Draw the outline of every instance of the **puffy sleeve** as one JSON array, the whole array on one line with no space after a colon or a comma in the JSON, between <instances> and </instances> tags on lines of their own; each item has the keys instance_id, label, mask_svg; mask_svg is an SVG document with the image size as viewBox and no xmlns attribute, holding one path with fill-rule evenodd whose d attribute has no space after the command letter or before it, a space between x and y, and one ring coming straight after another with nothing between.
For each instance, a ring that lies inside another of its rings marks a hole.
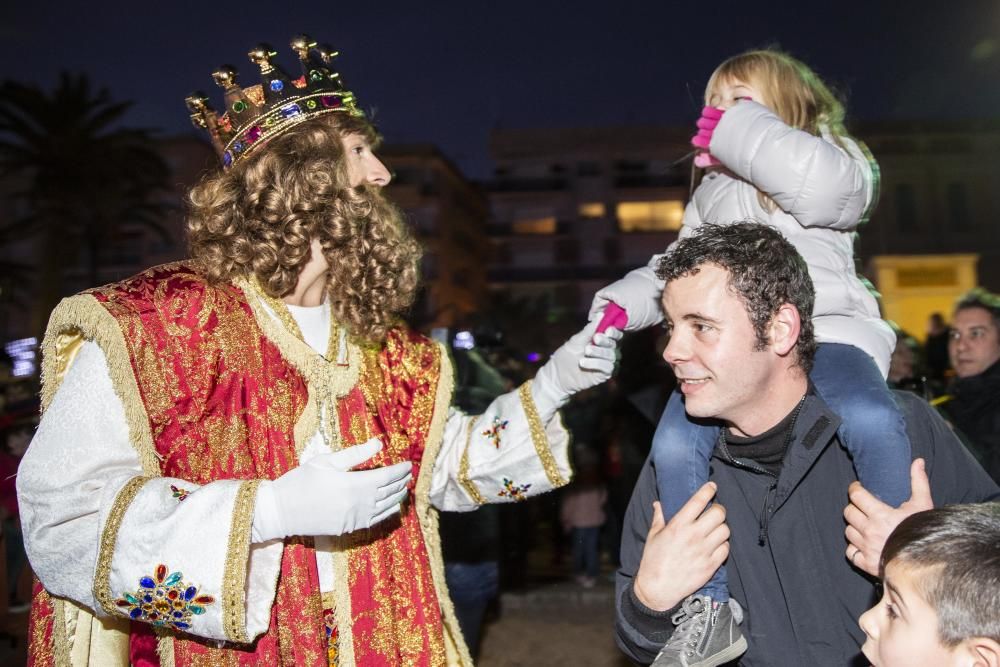
<instances>
[{"instance_id":1,"label":"puffy sleeve","mask_svg":"<svg viewBox=\"0 0 1000 667\"><path fill-rule=\"evenodd\" d=\"M859 225L876 200L878 180L878 166L863 149L848 138L842 138L843 148L826 137L816 136L787 125L767 107L752 101L743 101L726 111L715 130L710 145L710 152L734 173L768 195L803 226L821 226L849 232Z\"/></svg>"},{"instance_id":2,"label":"puffy sleeve","mask_svg":"<svg viewBox=\"0 0 1000 667\"><path fill-rule=\"evenodd\" d=\"M468 415L452 407L446 421L441 449L435 461L430 494L432 504L442 511L470 511L486 503L517 502L564 485L572 477L568 457L569 435L558 415L550 417L546 424L538 413L529 381L516 390L495 398L482 415Z\"/></svg>"},{"instance_id":3,"label":"puffy sleeve","mask_svg":"<svg viewBox=\"0 0 1000 667\"><path fill-rule=\"evenodd\" d=\"M51 594L81 603L100 616L115 615L216 640L247 642L268 628L282 550L281 542L249 544L257 481L225 480L199 485L181 479L158 476L145 471L130 439L124 407L114 388L103 351L93 341L84 343L51 401L19 469L17 483L26 550L38 578Z\"/></svg>"}]
</instances>

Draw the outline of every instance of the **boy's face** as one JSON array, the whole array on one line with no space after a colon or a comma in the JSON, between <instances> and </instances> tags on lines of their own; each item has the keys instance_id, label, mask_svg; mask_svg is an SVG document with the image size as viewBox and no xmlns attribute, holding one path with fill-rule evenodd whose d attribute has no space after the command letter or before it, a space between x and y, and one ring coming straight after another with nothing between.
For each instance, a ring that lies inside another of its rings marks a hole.
<instances>
[{"instance_id":1,"label":"boy's face","mask_svg":"<svg viewBox=\"0 0 1000 667\"><path fill-rule=\"evenodd\" d=\"M941 644L938 633L938 620L936 611L925 601L916 585L919 578L927 574L926 570L922 570L892 561L886 567L884 581L884 593L879 603L860 617L859 624L868 637L861 650L874 667L948 667L960 665L960 653Z\"/></svg>"}]
</instances>

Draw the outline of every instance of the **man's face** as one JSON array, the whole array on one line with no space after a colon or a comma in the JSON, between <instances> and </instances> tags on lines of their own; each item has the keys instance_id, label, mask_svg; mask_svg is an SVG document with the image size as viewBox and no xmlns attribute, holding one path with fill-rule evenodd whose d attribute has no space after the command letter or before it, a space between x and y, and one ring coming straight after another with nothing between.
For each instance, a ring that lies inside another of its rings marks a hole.
<instances>
[{"instance_id":1,"label":"man's face","mask_svg":"<svg viewBox=\"0 0 1000 667\"><path fill-rule=\"evenodd\" d=\"M382 187L387 186L391 179L391 175L385 166L373 152L366 138L358 134L351 134L343 137L350 186L355 187L365 183Z\"/></svg>"},{"instance_id":2,"label":"man's face","mask_svg":"<svg viewBox=\"0 0 1000 667\"><path fill-rule=\"evenodd\" d=\"M697 273L671 281L665 288L662 301L670 337L663 356L672 367L685 400L685 410L693 417L721 419L745 435L755 435L769 428L769 390L777 375L776 358L767 350L755 351L756 335L743 303L728 287L729 271L712 264L705 264Z\"/></svg>"},{"instance_id":3,"label":"man's face","mask_svg":"<svg viewBox=\"0 0 1000 667\"><path fill-rule=\"evenodd\" d=\"M883 584L884 592L879 602L859 618L859 625L868 637L861 650L874 667L949 667L961 664L959 651L943 646L938 637L938 619L936 611L919 594L917 583L927 572L893 561L887 565Z\"/></svg>"},{"instance_id":4,"label":"man's face","mask_svg":"<svg viewBox=\"0 0 1000 667\"><path fill-rule=\"evenodd\" d=\"M954 315L949 343L949 353L951 364L959 379L981 374L1000 359L1000 335L991 315L987 310L977 307L960 309Z\"/></svg>"}]
</instances>

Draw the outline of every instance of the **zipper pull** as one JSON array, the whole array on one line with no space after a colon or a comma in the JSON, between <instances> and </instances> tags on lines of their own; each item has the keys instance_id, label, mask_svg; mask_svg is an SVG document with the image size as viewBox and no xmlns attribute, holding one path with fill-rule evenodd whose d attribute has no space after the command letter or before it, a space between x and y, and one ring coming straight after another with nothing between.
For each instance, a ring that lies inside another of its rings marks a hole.
<instances>
[{"instance_id":1,"label":"zipper pull","mask_svg":"<svg viewBox=\"0 0 1000 667\"><path fill-rule=\"evenodd\" d=\"M761 510L761 516L759 526L758 544L763 547L766 543L770 509L768 505L771 495L775 490L777 486L776 479L769 487L765 495Z\"/></svg>"}]
</instances>

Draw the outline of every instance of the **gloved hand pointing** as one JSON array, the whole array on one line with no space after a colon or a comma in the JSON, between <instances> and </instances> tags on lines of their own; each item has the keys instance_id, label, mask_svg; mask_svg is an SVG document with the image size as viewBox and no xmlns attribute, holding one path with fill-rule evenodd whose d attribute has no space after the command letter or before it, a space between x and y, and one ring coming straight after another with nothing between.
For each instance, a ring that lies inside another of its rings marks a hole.
<instances>
[{"instance_id":1,"label":"gloved hand pointing","mask_svg":"<svg viewBox=\"0 0 1000 667\"><path fill-rule=\"evenodd\" d=\"M401 502L407 497L407 485L412 478L410 461L379 468L357 471L352 468L368 460L381 450L382 444L376 437L364 443L335 452L317 455L275 480L262 482L257 493L252 530L253 542L260 542L295 535L339 535L371 527L399 511Z\"/></svg>"}]
</instances>

